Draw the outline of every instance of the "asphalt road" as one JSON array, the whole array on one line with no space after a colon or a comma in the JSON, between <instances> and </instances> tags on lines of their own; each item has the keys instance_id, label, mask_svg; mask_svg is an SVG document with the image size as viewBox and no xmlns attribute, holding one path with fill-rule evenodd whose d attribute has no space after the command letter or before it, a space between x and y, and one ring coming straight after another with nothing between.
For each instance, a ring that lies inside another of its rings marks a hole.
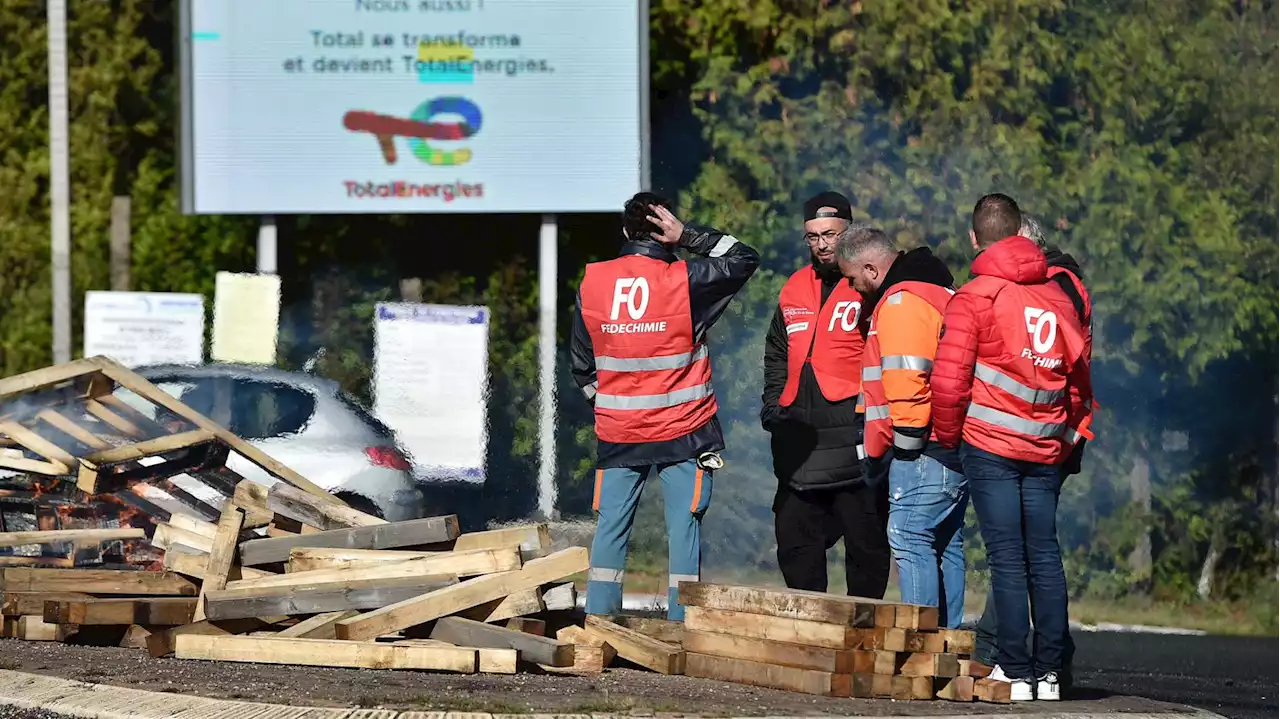
<instances>
[{"instance_id":1,"label":"asphalt road","mask_svg":"<svg viewBox=\"0 0 1280 719\"><path fill-rule=\"evenodd\" d=\"M1259 638L1075 632L1077 689L1082 693L1135 695L1157 700L1194 706L1235 719L1273 719L1277 716L1280 654L1280 638Z\"/></svg>"}]
</instances>

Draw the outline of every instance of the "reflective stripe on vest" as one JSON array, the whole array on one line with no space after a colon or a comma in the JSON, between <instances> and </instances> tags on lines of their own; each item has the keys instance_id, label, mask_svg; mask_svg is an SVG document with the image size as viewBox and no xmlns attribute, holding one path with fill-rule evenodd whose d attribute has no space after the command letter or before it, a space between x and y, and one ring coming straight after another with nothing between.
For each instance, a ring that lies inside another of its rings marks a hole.
<instances>
[{"instance_id":1,"label":"reflective stripe on vest","mask_svg":"<svg viewBox=\"0 0 1280 719\"><path fill-rule=\"evenodd\" d=\"M924 357L904 355L891 355L889 356L883 356L878 370L886 369L893 370L912 370L926 372L932 369L933 361Z\"/></svg>"},{"instance_id":2,"label":"reflective stripe on vest","mask_svg":"<svg viewBox=\"0 0 1280 719\"><path fill-rule=\"evenodd\" d=\"M923 437L915 437L903 434L895 429L893 433L893 443L895 447L907 450L916 450L923 449L926 445L927 439Z\"/></svg>"},{"instance_id":3,"label":"reflective stripe on vest","mask_svg":"<svg viewBox=\"0 0 1280 719\"><path fill-rule=\"evenodd\" d=\"M640 410L655 409L671 407L706 398L713 395L713 386L711 382L677 390L663 394L645 395L614 395L598 394L596 398L596 407L600 409L625 410Z\"/></svg>"},{"instance_id":4,"label":"reflective stripe on vest","mask_svg":"<svg viewBox=\"0 0 1280 719\"><path fill-rule=\"evenodd\" d=\"M1018 417L1000 410L973 403L968 408L968 418L974 419L1007 429L1020 434L1035 437L1058 437L1063 435L1067 428L1065 423L1043 423Z\"/></svg>"},{"instance_id":5,"label":"reflective stripe on vest","mask_svg":"<svg viewBox=\"0 0 1280 719\"><path fill-rule=\"evenodd\" d=\"M882 370L881 366L872 366L868 367L864 366L862 370L861 377L863 382L876 381L880 381L882 378ZM862 395L860 392L859 397L859 402L861 401Z\"/></svg>"},{"instance_id":6,"label":"reflective stripe on vest","mask_svg":"<svg viewBox=\"0 0 1280 719\"><path fill-rule=\"evenodd\" d=\"M1033 404L1053 404L1062 398L1065 393L1061 390L1045 390L1033 388L1008 375L978 361L975 365L974 374L975 378L1000 389L1010 394Z\"/></svg>"},{"instance_id":7,"label":"reflective stripe on vest","mask_svg":"<svg viewBox=\"0 0 1280 719\"><path fill-rule=\"evenodd\" d=\"M620 358L605 356L595 356L596 369L617 372L635 372L668 370L681 368L708 357L708 350L706 345L700 345L693 352L689 352L657 357L637 358Z\"/></svg>"},{"instance_id":8,"label":"reflective stripe on vest","mask_svg":"<svg viewBox=\"0 0 1280 719\"><path fill-rule=\"evenodd\" d=\"M884 420L889 419L890 415L888 405L865 406L865 421L871 421Z\"/></svg>"}]
</instances>

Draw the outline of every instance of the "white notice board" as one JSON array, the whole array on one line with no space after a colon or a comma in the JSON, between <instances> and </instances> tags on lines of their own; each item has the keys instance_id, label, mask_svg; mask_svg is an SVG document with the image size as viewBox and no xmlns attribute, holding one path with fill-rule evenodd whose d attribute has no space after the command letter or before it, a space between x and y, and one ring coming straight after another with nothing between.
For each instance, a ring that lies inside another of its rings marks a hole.
<instances>
[{"instance_id":1,"label":"white notice board","mask_svg":"<svg viewBox=\"0 0 1280 719\"><path fill-rule=\"evenodd\" d=\"M216 278L211 355L214 361L253 364L274 365L276 360L280 307L280 279L278 275L218 272Z\"/></svg>"},{"instance_id":2,"label":"white notice board","mask_svg":"<svg viewBox=\"0 0 1280 719\"><path fill-rule=\"evenodd\" d=\"M204 358L204 297L198 294L103 291L87 291L85 298L84 329L84 357L105 355L128 367L171 363L186 364L201 364Z\"/></svg>"},{"instance_id":3,"label":"white notice board","mask_svg":"<svg viewBox=\"0 0 1280 719\"><path fill-rule=\"evenodd\" d=\"M416 473L428 478L484 482L487 440L488 352L489 310L485 307L395 303L379 303L375 312L374 390L376 416L395 431L403 447L412 455Z\"/></svg>"}]
</instances>

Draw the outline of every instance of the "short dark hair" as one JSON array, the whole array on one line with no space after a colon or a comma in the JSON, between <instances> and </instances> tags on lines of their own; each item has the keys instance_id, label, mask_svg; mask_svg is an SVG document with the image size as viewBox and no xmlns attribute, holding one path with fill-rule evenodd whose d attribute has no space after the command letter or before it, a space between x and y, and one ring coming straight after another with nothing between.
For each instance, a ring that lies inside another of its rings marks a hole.
<instances>
[{"instance_id":1,"label":"short dark hair","mask_svg":"<svg viewBox=\"0 0 1280 719\"><path fill-rule=\"evenodd\" d=\"M623 213L623 227L631 241L653 236L658 228L649 221L648 217L652 215L651 205L658 205L673 210L671 202L662 196L649 192L639 192L625 203Z\"/></svg>"},{"instance_id":2,"label":"short dark hair","mask_svg":"<svg viewBox=\"0 0 1280 719\"><path fill-rule=\"evenodd\" d=\"M1021 213L1016 202L1009 196L999 193L992 193L982 197L975 205L972 220L972 228L979 246L984 248L1010 236L1017 235L1022 224Z\"/></svg>"}]
</instances>

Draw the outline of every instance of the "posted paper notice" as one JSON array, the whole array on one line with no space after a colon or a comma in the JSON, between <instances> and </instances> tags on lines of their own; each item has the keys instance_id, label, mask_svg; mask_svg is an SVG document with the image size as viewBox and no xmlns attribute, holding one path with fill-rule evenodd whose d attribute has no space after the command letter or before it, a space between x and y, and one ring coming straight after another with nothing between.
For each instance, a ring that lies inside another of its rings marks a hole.
<instances>
[{"instance_id":1,"label":"posted paper notice","mask_svg":"<svg viewBox=\"0 0 1280 719\"><path fill-rule=\"evenodd\" d=\"M216 278L215 300L211 355L215 361L251 364L274 365L276 360L280 307L280 277L275 275L218 272Z\"/></svg>"}]
</instances>

